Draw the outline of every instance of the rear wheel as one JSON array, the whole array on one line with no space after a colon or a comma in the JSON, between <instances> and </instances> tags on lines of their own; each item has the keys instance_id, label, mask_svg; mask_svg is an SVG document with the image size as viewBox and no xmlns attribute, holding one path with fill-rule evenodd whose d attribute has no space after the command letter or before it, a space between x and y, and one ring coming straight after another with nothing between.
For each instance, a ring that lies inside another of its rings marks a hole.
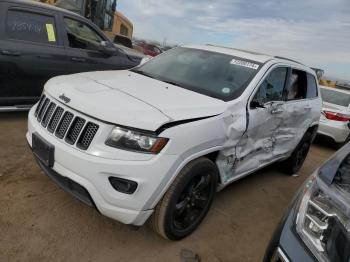
<instances>
[{"instance_id":1,"label":"rear wheel","mask_svg":"<svg viewBox=\"0 0 350 262\"><path fill-rule=\"evenodd\" d=\"M200 224L206 215L211 205L216 189L218 178L218 173L216 165L209 159L202 157L191 162L186 166L183 169L174 181L162 199L158 204L151 218L151 224L154 230L163 237L172 240L179 240L191 234Z\"/></svg>"},{"instance_id":2,"label":"rear wheel","mask_svg":"<svg viewBox=\"0 0 350 262\"><path fill-rule=\"evenodd\" d=\"M280 163L280 166L284 173L286 173L292 175L298 172L302 166L305 160L310 148L312 140L312 135L308 132L307 132L297 146L290 157Z\"/></svg>"}]
</instances>

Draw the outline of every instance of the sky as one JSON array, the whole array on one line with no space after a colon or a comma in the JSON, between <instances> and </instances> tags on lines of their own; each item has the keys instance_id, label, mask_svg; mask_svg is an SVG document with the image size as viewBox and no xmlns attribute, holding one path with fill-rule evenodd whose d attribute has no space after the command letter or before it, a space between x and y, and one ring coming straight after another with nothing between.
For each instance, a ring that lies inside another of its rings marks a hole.
<instances>
[{"instance_id":1,"label":"sky","mask_svg":"<svg viewBox=\"0 0 350 262\"><path fill-rule=\"evenodd\" d=\"M262 52L269 54L283 56L295 59L309 66L325 69L325 76L350 81L350 0L221 0L212 1L204 0L119 0L117 8L133 22L134 28L134 36L142 38L156 40L162 42L166 39L167 43L176 44L213 44Z\"/></svg>"}]
</instances>

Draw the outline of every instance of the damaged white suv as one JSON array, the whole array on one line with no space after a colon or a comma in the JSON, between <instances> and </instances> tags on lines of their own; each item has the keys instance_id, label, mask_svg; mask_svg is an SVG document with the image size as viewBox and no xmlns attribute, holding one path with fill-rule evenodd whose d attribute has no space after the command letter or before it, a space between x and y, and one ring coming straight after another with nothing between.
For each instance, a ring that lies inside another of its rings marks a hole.
<instances>
[{"instance_id":1,"label":"damaged white suv","mask_svg":"<svg viewBox=\"0 0 350 262\"><path fill-rule=\"evenodd\" d=\"M48 81L40 101L29 112L27 139L40 166L55 182L84 202L97 208L102 214L126 224L141 226L150 218L153 228L163 237L174 240L180 239L192 233L205 216L212 202L214 193L232 182L276 161L284 163L279 167L291 175L299 170L308 152L312 140L316 133L321 111L321 102L318 85L313 70L299 63L287 59L222 47L193 45L173 49L131 70L84 73L57 77Z\"/></svg>"}]
</instances>

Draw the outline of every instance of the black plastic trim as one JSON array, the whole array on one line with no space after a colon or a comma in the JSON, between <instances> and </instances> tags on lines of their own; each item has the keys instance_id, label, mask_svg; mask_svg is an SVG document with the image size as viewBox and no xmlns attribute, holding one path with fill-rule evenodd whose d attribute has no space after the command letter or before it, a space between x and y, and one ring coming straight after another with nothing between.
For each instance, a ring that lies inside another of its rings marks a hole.
<instances>
[{"instance_id":1,"label":"black plastic trim","mask_svg":"<svg viewBox=\"0 0 350 262\"><path fill-rule=\"evenodd\" d=\"M59 174L52 169L48 167L46 167L35 155L35 158L37 162L41 169L45 172L48 177L65 191L69 193L75 197L82 202L91 207L96 208L96 207L90 195L86 189L82 186L74 181L66 177L64 177Z\"/></svg>"}]
</instances>

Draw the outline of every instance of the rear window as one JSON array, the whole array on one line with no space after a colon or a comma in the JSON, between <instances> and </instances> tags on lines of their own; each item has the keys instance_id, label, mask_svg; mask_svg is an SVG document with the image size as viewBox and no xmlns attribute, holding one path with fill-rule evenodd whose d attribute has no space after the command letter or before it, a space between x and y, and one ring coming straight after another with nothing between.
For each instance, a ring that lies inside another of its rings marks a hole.
<instances>
[{"instance_id":1,"label":"rear window","mask_svg":"<svg viewBox=\"0 0 350 262\"><path fill-rule=\"evenodd\" d=\"M336 91L337 90L332 90L321 88L321 92L322 98L324 102L330 103L346 107L348 107L350 103L350 95L345 93Z\"/></svg>"},{"instance_id":2,"label":"rear window","mask_svg":"<svg viewBox=\"0 0 350 262\"><path fill-rule=\"evenodd\" d=\"M50 44L55 45L57 44L56 36L56 32L54 20L54 17L30 12L13 10L9 10L7 15L6 28L6 33L8 38L40 43Z\"/></svg>"}]
</instances>

